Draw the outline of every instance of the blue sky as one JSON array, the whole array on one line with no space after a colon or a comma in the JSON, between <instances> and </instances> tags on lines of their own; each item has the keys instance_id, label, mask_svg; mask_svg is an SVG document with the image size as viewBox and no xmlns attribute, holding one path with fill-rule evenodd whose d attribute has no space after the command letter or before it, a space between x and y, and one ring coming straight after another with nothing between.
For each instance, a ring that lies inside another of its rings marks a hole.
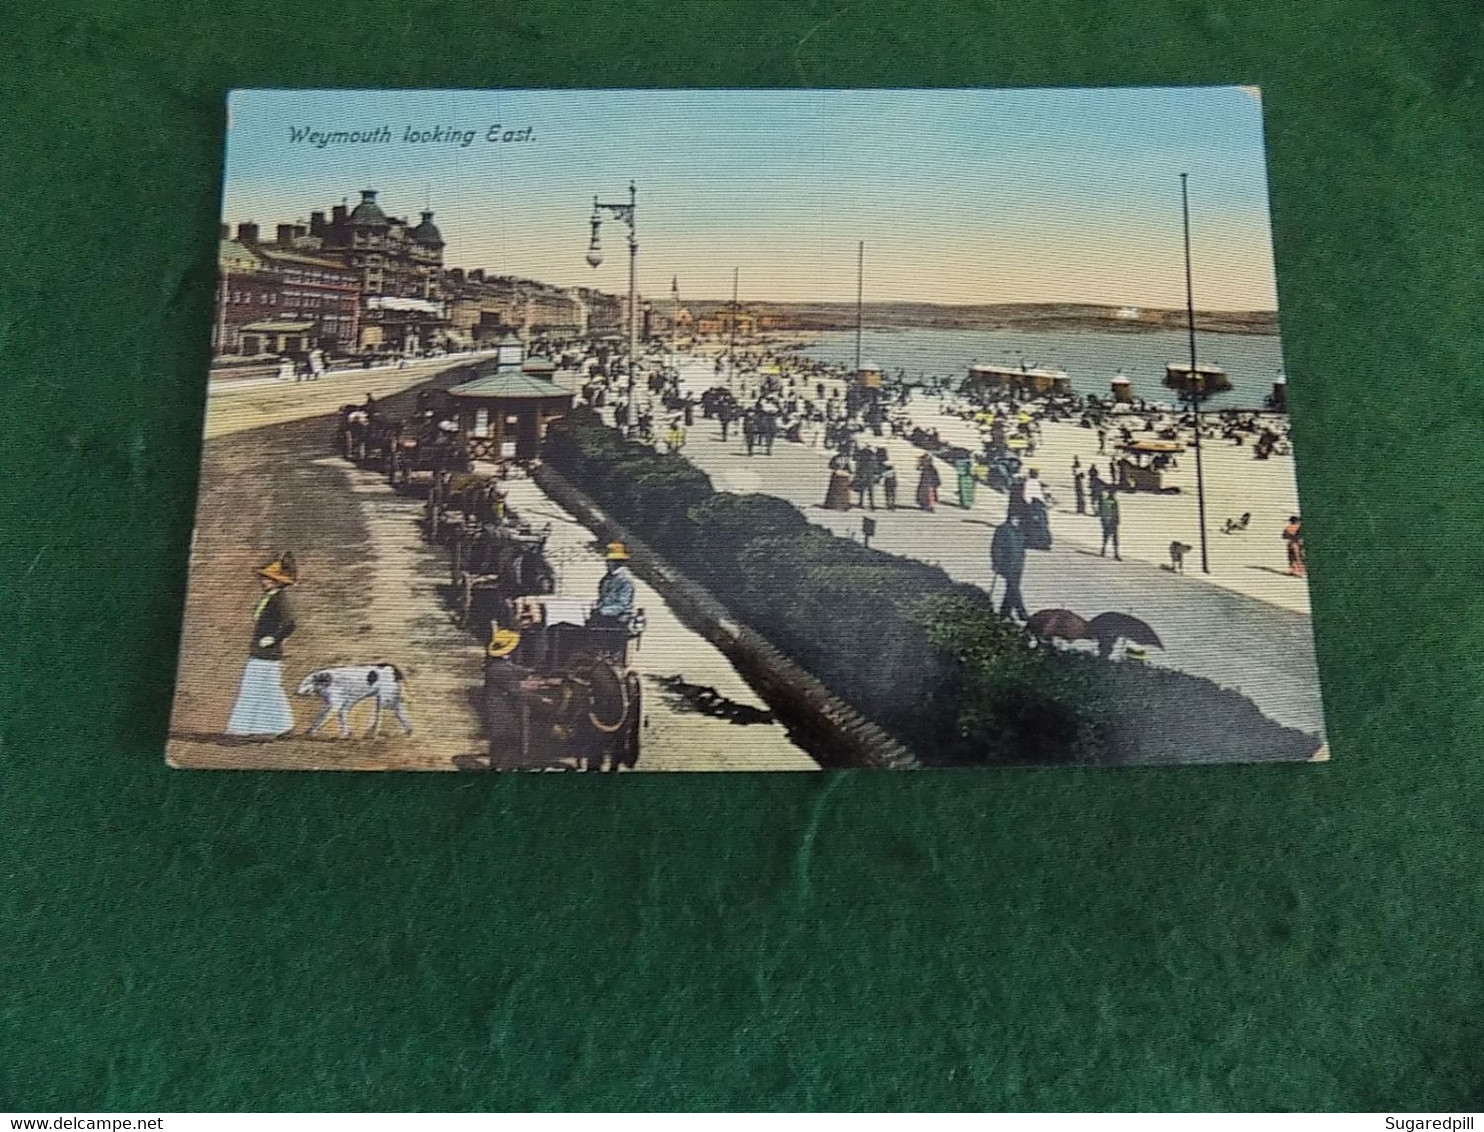
<instances>
[{"instance_id":1,"label":"blue sky","mask_svg":"<svg viewBox=\"0 0 1484 1132\"><path fill-rule=\"evenodd\" d=\"M1260 103L1255 89L1228 87L986 91L237 91L230 99L223 219L256 221L266 229L376 188L387 212L412 219L428 200L446 241L446 263L618 291L626 289L626 234L616 221L603 225L605 263L595 271L585 263L592 199L624 200L630 178L639 183L640 290L661 297L678 275L683 296L728 296L733 266L740 268L743 298L787 300L854 300L856 241L866 240L866 298L934 302L1083 301L1170 306L1185 304L1178 174L1189 172L1197 306L1209 309L1269 309L1276 307ZM291 141L291 129L374 131L385 125L391 143L312 146ZM474 130L471 144L403 142L407 128ZM531 128L529 142L487 142L486 133L497 122L503 131Z\"/></svg>"}]
</instances>

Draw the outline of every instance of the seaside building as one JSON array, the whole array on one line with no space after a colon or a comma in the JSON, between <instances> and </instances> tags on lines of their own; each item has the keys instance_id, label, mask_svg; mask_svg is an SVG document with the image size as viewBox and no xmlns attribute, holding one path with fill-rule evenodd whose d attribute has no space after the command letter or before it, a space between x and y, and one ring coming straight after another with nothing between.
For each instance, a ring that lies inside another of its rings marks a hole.
<instances>
[{"instance_id":1,"label":"seaside building","mask_svg":"<svg viewBox=\"0 0 1484 1132\"><path fill-rule=\"evenodd\" d=\"M491 345L517 330L525 338L583 336L622 328L625 308L623 298L583 287L562 288L531 280L492 275L483 269L443 268L445 242L430 210L423 210L416 225L386 213L378 202L376 189L365 189L353 209L344 201L327 212L312 211L307 221L277 224L273 240L263 240L256 222L240 223L235 240L225 224L220 236L218 309L213 328L213 355L220 357L300 356L318 348L328 354L405 354L442 346Z\"/></svg>"},{"instance_id":2,"label":"seaside building","mask_svg":"<svg viewBox=\"0 0 1484 1132\"><path fill-rule=\"evenodd\" d=\"M405 353L440 345L449 324L443 297L443 252L445 244L429 210L423 210L418 224L386 214L378 203L376 189L361 190L361 201L351 210L343 203L332 208L328 219L323 211L312 212L306 230L289 233L299 249L341 263L360 277L361 311L357 347L362 352Z\"/></svg>"},{"instance_id":3,"label":"seaside building","mask_svg":"<svg viewBox=\"0 0 1484 1132\"><path fill-rule=\"evenodd\" d=\"M621 298L579 287L562 288L526 279L489 275L482 269L450 269L443 274L451 338L463 345L487 345L498 341L513 329L528 339L536 337L578 337L621 325L623 307Z\"/></svg>"},{"instance_id":4,"label":"seaside building","mask_svg":"<svg viewBox=\"0 0 1484 1132\"><path fill-rule=\"evenodd\" d=\"M212 335L213 356L249 358L266 355L300 357L317 348L328 354L346 354L357 347L360 289L356 274L336 260L297 248L293 242L295 226L280 225L277 244L262 243L256 223L242 223L234 240L225 224L220 234L218 300Z\"/></svg>"}]
</instances>

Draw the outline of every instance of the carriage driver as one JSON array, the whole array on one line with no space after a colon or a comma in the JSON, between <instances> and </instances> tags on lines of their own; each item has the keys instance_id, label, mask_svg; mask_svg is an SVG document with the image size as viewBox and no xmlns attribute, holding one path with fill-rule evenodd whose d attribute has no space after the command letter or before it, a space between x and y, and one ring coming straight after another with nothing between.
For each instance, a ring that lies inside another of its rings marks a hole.
<instances>
[{"instance_id":1,"label":"carriage driver","mask_svg":"<svg viewBox=\"0 0 1484 1132\"><path fill-rule=\"evenodd\" d=\"M607 569L598 586L598 599L588 623L592 627L629 629L635 610L635 580L627 565L630 556L623 542L610 542L605 557Z\"/></svg>"}]
</instances>

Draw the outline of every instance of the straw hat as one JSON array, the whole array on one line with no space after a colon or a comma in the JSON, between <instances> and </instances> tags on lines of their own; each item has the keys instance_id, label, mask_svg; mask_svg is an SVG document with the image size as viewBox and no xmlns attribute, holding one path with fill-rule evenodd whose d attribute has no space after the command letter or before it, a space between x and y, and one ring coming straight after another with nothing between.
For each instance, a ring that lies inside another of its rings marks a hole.
<instances>
[{"instance_id":1,"label":"straw hat","mask_svg":"<svg viewBox=\"0 0 1484 1132\"><path fill-rule=\"evenodd\" d=\"M522 636L517 630L498 628L493 631L491 640L487 648L488 655L493 658L499 658L507 656L513 652L519 644Z\"/></svg>"},{"instance_id":2,"label":"straw hat","mask_svg":"<svg viewBox=\"0 0 1484 1132\"><path fill-rule=\"evenodd\" d=\"M631 556L622 542L615 541L608 544L605 556L605 560L612 561L625 561L629 560Z\"/></svg>"},{"instance_id":3,"label":"straw hat","mask_svg":"<svg viewBox=\"0 0 1484 1132\"><path fill-rule=\"evenodd\" d=\"M257 574L274 582L286 586L294 584L297 579L297 569L293 554L289 551L285 551L266 565L258 569Z\"/></svg>"}]
</instances>

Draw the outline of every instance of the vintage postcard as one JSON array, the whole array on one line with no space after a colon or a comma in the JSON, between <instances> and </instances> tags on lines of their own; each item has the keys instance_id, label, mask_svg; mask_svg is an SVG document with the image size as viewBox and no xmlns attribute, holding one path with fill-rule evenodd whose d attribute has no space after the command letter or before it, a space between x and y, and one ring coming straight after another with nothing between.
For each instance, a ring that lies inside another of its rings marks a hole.
<instances>
[{"instance_id":1,"label":"vintage postcard","mask_svg":"<svg viewBox=\"0 0 1484 1132\"><path fill-rule=\"evenodd\" d=\"M1314 761L1327 758L1276 299L1259 90L1229 87L993 91L235 91L230 97L204 451L168 762L191 769L730 771Z\"/></svg>"}]
</instances>

